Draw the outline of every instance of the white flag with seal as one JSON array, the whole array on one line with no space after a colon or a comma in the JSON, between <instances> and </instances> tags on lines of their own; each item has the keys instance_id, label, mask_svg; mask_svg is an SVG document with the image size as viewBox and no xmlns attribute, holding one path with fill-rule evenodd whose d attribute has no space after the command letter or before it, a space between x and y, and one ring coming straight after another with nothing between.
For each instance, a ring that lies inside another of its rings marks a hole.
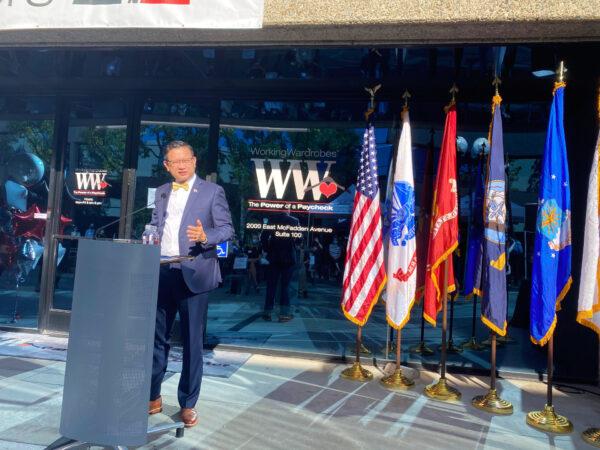
<instances>
[{"instance_id":1,"label":"white flag with seal","mask_svg":"<svg viewBox=\"0 0 600 450\"><path fill-rule=\"evenodd\" d=\"M414 179L413 174L411 133L408 110L402 111L402 129L399 142L395 166L390 226L387 245L388 249L387 272L387 294L386 305L387 321L394 329L401 329L408 321L410 317L410 311L415 300L417 271L415 204Z\"/></svg>"},{"instance_id":2,"label":"white flag with seal","mask_svg":"<svg viewBox=\"0 0 600 450\"><path fill-rule=\"evenodd\" d=\"M600 264L600 239L599 200L600 178L598 172L600 168L599 162L600 154L600 133L599 133L589 180L583 254L577 319L579 323L592 329L600 336L600 304L599 300Z\"/></svg>"}]
</instances>

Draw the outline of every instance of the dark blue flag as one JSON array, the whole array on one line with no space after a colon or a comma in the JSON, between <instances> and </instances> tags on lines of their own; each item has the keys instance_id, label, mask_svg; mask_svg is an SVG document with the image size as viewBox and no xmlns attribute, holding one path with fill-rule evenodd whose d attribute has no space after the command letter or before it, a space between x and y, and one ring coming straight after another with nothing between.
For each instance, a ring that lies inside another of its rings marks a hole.
<instances>
[{"instance_id":1,"label":"dark blue flag","mask_svg":"<svg viewBox=\"0 0 600 450\"><path fill-rule=\"evenodd\" d=\"M556 313L560 308L560 303L567 293L571 285L571 221L569 175L563 121L563 100L565 83L556 83L550 114L541 172L534 253L533 258L530 323L531 341L539 345L545 345L553 334L557 319Z\"/></svg>"},{"instance_id":2,"label":"dark blue flag","mask_svg":"<svg viewBox=\"0 0 600 450\"><path fill-rule=\"evenodd\" d=\"M506 240L506 186L504 162L503 133L501 107L501 98L498 94L493 97L493 114L491 134L491 146L487 166L487 174L483 212L484 231L481 282L482 297L481 304L481 319L484 324L501 336L506 335L506 317L507 303L506 280L506 254L505 250Z\"/></svg>"},{"instance_id":3,"label":"dark blue flag","mask_svg":"<svg viewBox=\"0 0 600 450\"><path fill-rule=\"evenodd\" d=\"M477 295L481 296L480 287L481 262L482 252L483 228L483 208L484 186L483 159L483 155L480 155L476 174L472 184L472 191L470 201L470 222L468 230L468 239L467 243L463 290L463 295L468 296Z\"/></svg>"}]
</instances>

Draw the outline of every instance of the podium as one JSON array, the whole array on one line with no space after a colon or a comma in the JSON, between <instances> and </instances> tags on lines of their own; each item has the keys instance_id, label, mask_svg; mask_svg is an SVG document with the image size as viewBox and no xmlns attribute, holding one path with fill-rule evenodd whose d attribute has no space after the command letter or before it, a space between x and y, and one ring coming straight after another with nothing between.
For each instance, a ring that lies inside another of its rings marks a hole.
<instances>
[{"instance_id":1,"label":"podium","mask_svg":"<svg viewBox=\"0 0 600 450\"><path fill-rule=\"evenodd\" d=\"M72 442L58 448L69 448L82 444L112 446L118 448L147 444L149 434L160 433L174 429L178 438L183 436L184 425L181 421L148 429L148 405L150 389L160 260L160 247L126 242L81 239L78 248L63 396L60 433Z\"/></svg>"}]
</instances>

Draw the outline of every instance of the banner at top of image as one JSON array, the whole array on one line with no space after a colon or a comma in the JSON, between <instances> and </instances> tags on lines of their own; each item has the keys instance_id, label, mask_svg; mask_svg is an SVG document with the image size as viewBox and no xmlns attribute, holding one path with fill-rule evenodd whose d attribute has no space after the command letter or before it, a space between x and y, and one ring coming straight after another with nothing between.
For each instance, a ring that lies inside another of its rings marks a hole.
<instances>
[{"instance_id":1,"label":"banner at top of image","mask_svg":"<svg viewBox=\"0 0 600 450\"><path fill-rule=\"evenodd\" d=\"M0 29L101 28L190 28L225 29L262 28L264 0L0 0Z\"/></svg>"}]
</instances>

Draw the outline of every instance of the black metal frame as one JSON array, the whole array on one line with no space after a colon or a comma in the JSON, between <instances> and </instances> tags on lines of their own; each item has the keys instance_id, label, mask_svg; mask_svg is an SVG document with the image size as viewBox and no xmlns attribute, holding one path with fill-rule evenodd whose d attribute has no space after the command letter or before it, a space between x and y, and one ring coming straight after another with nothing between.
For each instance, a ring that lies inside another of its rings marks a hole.
<instances>
[{"instance_id":1,"label":"black metal frame","mask_svg":"<svg viewBox=\"0 0 600 450\"><path fill-rule=\"evenodd\" d=\"M45 235L47 257L43 260L38 326L41 331L67 332L69 312L52 308L57 241L54 236L57 232L62 200L64 158L66 153L70 103L77 98L105 98L109 96L119 96L127 101L127 127L122 186L119 237L130 237L132 222L128 215L133 210L142 110L145 99L166 100L205 101L210 105L208 174L216 174L218 163L218 140L221 117L220 104L222 99L289 101L331 100L366 103L367 97L362 87L380 83L384 86L378 93L378 99L397 102L405 88L409 87L414 98L424 101L438 102L448 96L447 92L451 81L428 77L426 81L399 76L375 80L365 78L347 79L278 79L274 80L256 79L234 79L226 77L226 63L223 49L215 49L215 71L213 77L202 79L154 79L112 78L87 80L70 76L70 69L74 63L75 55L80 49L72 48L57 52L62 60L62 72L59 76L41 80L37 77L0 77L0 96L54 96L56 100L54 131L54 150L50 170L50 190L48 200L49 217ZM516 86L507 79L502 88L503 93L514 102L523 102L547 97L548 90L544 83L533 82ZM468 86L461 87L460 100L466 102L482 101L482 93L492 90L487 80L471 81Z\"/></svg>"}]
</instances>

